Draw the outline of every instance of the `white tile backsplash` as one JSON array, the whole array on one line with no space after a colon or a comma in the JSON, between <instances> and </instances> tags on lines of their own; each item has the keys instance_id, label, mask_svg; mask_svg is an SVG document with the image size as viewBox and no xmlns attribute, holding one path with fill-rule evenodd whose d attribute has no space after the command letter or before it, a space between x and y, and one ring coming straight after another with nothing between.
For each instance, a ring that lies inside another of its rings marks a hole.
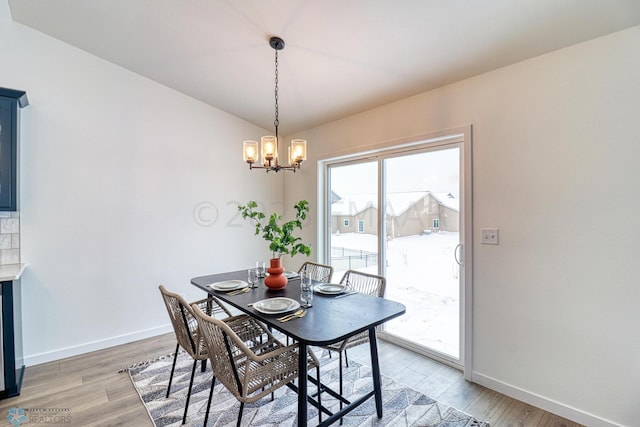
<instances>
[{"instance_id":1,"label":"white tile backsplash","mask_svg":"<svg viewBox=\"0 0 640 427\"><path fill-rule=\"evenodd\" d=\"M11 247L12 249L16 249L20 248L20 234L18 233L13 233L15 234L11 234Z\"/></svg>"},{"instance_id":2,"label":"white tile backsplash","mask_svg":"<svg viewBox=\"0 0 640 427\"><path fill-rule=\"evenodd\" d=\"M0 265L12 264L16 264L20 263L20 256L19 249L2 249L0 252Z\"/></svg>"},{"instance_id":3,"label":"white tile backsplash","mask_svg":"<svg viewBox=\"0 0 640 427\"><path fill-rule=\"evenodd\" d=\"M0 221L0 233L4 234L5 233L19 233L19 218L15 218L11 217L13 218L1 218Z\"/></svg>"},{"instance_id":4,"label":"white tile backsplash","mask_svg":"<svg viewBox=\"0 0 640 427\"><path fill-rule=\"evenodd\" d=\"M0 233L0 250L3 249L12 249L12 234L4 233Z\"/></svg>"},{"instance_id":5,"label":"white tile backsplash","mask_svg":"<svg viewBox=\"0 0 640 427\"><path fill-rule=\"evenodd\" d=\"M0 265L15 264L20 263L20 231L19 212L0 212Z\"/></svg>"}]
</instances>

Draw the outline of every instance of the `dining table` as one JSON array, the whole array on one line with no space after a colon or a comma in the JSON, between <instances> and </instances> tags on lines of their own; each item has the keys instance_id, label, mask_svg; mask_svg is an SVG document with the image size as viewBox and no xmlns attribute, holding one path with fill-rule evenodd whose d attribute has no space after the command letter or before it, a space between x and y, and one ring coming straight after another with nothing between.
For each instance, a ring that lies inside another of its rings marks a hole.
<instances>
[{"instance_id":1,"label":"dining table","mask_svg":"<svg viewBox=\"0 0 640 427\"><path fill-rule=\"evenodd\" d=\"M238 293L219 291L212 288L212 284L236 280L247 281L247 269L241 270L207 275L192 278L191 283L219 300L256 319L296 341L301 355L305 355L310 346L320 347L339 342L360 333L368 330L373 384L373 390L350 402L340 410L323 420L320 426L327 426L338 420L369 399L374 396L377 415L380 419L383 414L382 391L376 334L376 327L405 313L406 309L403 304L383 298L361 293L350 294L344 297L315 293L311 307L307 309L306 315L284 323L277 320L283 315L266 313L256 309L253 305L268 298L285 297L300 302L300 276L290 278L287 285L283 289L275 290L267 288L262 280L246 292ZM298 406L297 426L307 426L308 370L306 357L299 357Z\"/></svg>"}]
</instances>

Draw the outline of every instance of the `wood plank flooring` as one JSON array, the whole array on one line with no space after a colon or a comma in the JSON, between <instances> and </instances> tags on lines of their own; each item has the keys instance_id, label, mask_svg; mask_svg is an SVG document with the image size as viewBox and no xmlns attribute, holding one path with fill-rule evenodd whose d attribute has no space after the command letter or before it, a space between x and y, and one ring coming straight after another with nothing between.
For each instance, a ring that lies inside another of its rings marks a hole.
<instances>
[{"instance_id":1,"label":"wood plank flooring","mask_svg":"<svg viewBox=\"0 0 640 427\"><path fill-rule=\"evenodd\" d=\"M15 407L53 409L64 409L71 420L69 424L55 423L39 423L39 425L104 426L153 426L127 374L116 372L122 368L144 360L172 353L175 347L175 339L172 333L74 357L27 368L21 396L0 401L0 419L4 419L9 409ZM492 426L576 427L580 425L480 386L466 382L459 371L381 340L379 346L382 373L410 386L441 402L466 412L481 420L490 422ZM349 350L349 358L364 364L369 363L367 346Z\"/></svg>"},{"instance_id":2,"label":"wood plank flooring","mask_svg":"<svg viewBox=\"0 0 640 427\"><path fill-rule=\"evenodd\" d=\"M474 416L479 420L489 422L492 427L512 426L523 427L581 427L581 425L481 386L465 381L460 371L385 341L379 340L380 365L382 374L389 376L436 400ZM349 358L367 365L371 364L367 345L349 350Z\"/></svg>"}]
</instances>

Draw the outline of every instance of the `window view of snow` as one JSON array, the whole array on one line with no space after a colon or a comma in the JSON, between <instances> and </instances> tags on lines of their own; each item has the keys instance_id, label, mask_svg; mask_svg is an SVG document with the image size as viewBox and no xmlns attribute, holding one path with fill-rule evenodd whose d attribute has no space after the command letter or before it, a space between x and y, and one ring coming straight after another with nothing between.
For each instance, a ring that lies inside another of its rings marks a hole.
<instances>
[{"instance_id":1,"label":"window view of snow","mask_svg":"<svg viewBox=\"0 0 640 427\"><path fill-rule=\"evenodd\" d=\"M440 232L429 234L396 238L387 242L387 260L386 275L387 281L386 298L401 302L407 307L406 314L385 324L385 331L455 357L459 357L459 267L453 258L453 253L459 241L458 232ZM334 277L338 280L348 268L377 274L377 237L373 235L351 233L332 235L332 254L338 254L342 248L352 254L349 258L336 255L332 262L335 268ZM365 255L362 259L356 254L360 251L364 254L370 254L368 266Z\"/></svg>"},{"instance_id":2,"label":"window view of snow","mask_svg":"<svg viewBox=\"0 0 640 427\"><path fill-rule=\"evenodd\" d=\"M376 274L383 270L387 281L385 297L403 303L407 308L406 314L385 324L385 332L455 358L459 358L460 325L459 268L454 253L459 242L459 149L455 148L338 166L330 168L331 193L330 254L336 282L348 268ZM385 170L384 195L384 227L380 227L378 176L379 161L383 161ZM386 231L383 239L385 259L381 259L378 253L379 238L378 234L381 229Z\"/></svg>"}]
</instances>

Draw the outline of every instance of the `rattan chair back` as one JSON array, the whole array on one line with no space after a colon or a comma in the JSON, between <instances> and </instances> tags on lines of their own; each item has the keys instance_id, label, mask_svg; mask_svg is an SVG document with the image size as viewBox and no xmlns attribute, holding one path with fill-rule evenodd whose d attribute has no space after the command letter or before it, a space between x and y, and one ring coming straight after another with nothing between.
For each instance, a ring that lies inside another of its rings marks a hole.
<instances>
[{"instance_id":1,"label":"rattan chair back","mask_svg":"<svg viewBox=\"0 0 640 427\"><path fill-rule=\"evenodd\" d=\"M228 321L224 322L218 319L208 316L195 306L194 311L208 349L214 376L241 402L253 402L269 394L274 390L290 382L297 377L298 361L298 347L294 345L286 347L275 338L266 327L251 317L244 316L237 319L244 325L239 325ZM242 337L236 331L243 331Z\"/></svg>"},{"instance_id":2,"label":"rattan chair back","mask_svg":"<svg viewBox=\"0 0 640 427\"><path fill-rule=\"evenodd\" d=\"M382 276L354 270L346 271L341 279L340 283L346 286L351 290L353 290L382 298L384 296L386 285L386 278Z\"/></svg>"},{"instance_id":3,"label":"rattan chair back","mask_svg":"<svg viewBox=\"0 0 640 427\"><path fill-rule=\"evenodd\" d=\"M303 263L298 272L300 274L304 272L312 279L321 282L326 283L330 283L333 275L334 268L331 266L308 261Z\"/></svg>"},{"instance_id":4,"label":"rattan chair back","mask_svg":"<svg viewBox=\"0 0 640 427\"><path fill-rule=\"evenodd\" d=\"M193 358L199 360L205 360L207 356L206 346L201 337L198 326L191 304L195 304L202 307L205 311L214 315L219 314L225 317L231 316L230 311L216 299L212 297L207 298L190 304L179 294L169 291L161 284L159 288L168 312L176 337L178 344Z\"/></svg>"}]
</instances>

